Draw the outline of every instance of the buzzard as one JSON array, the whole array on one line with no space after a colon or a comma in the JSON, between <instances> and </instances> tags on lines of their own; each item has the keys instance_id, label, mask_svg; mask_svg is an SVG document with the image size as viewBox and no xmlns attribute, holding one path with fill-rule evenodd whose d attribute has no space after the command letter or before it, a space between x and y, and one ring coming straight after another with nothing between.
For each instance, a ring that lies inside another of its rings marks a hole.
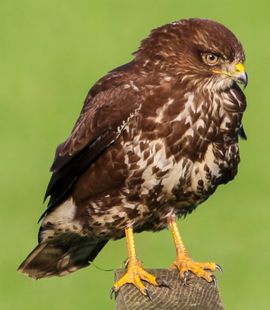
<instances>
[{"instance_id":1,"label":"buzzard","mask_svg":"<svg viewBox=\"0 0 270 310\"><path fill-rule=\"evenodd\" d=\"M187 215L214 193L218 185L226 183L235 177L239 160L238 138L246 138L242 124L242 117L246 107L246 101L241 86L247 86L247 77L243 65L245 58L242 45L231 31L219 23L210 20L193 18L170 23L154 30L141 44L132 61L111 71L97 82L89 91L78 119L68 139L57 147L54 161L51 168L52 174L45 196L49 200L48 207L43 215L39 235L39 244L19 267L19 271L37 279L56 275L62 276L87 266L92 262L108 241L112 239L127 238L128 258L126 274L112 286L115 292L128 283L134 284L145 296L147 292L142 280L155 285L161 284L154 276L144 270L135 253L133 232L158 231L167 227L171 230L176 249L176 258L171 267L179 270L180 278L184 279L189 271L209 282L213 281L213 272L219 267L214 263L199 263L192 261L185 248L177 228L176 219Z\"/></svg>"}]
</instances>

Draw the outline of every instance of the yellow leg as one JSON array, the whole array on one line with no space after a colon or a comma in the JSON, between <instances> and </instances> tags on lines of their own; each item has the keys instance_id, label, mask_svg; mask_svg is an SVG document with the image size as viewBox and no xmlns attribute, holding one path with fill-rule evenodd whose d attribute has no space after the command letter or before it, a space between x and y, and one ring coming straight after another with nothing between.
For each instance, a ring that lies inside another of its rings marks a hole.
<instances>
[{"instance_id":1,"label":"yellow leg","mask_svg":"<svg viewBox=\"0 0 270 310\"><path fill-rule=\"evenodd\" d=\"M125 233L127 242L128 254L128 260L127 271L123 277L114 284L113 289L114 292L118 291L123 285L128 284L132 284L136 286L140 291L144 295L148 295L146 288L141 280L143 280L153 285L157 286L159 285L155 277L149 273L144 270L141 265L136 256L134 240L133 233L133 228L129 227L125 229Z\"/></svg>"},{"instance_id":2,"label":"yellow leg","mask_svg":"<svg viewBox=\"0 0 270 310\"><path fill-rule=\"evenodd\" d=\"M172 233L176 249L176 258L170 268L175 268L179 270L180 274L180 278L185 280L187 272L191 272L197 276L202 278L209 282L211 282L214 280L213 273L216 269L221 269L219 266L212 262L203 263L193 262L189 256L185 248L177 227L176 219L177 218L173 217L169 219L169 228Z\"/></svg>"}]
</instances>

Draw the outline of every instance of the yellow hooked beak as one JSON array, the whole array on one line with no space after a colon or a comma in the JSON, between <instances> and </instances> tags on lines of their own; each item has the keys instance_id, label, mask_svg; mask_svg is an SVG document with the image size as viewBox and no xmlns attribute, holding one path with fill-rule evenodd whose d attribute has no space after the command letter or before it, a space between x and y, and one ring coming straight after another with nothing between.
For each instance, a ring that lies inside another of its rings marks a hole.
<instances>
[{"instance_id":1,"label":"yellow hooked beak","mask_svg":"<svg viewBox=\"0 0 270 310\"><path fill-rule=\"evenodd\" d=\"M239 63L235 65L235 70L236 68L234 75L239 82L243 84L244 87L246 87L248 83L248 76L246 72L245 71L244 65L241 63Z\"/></svg>"},{"instance_id":2,"label":"yellow hooked beak","mask_svg":"<svg viewBox=\"0 0 270 310\"><path fill-rule=\"evenodd\" d=\"M238 82L240 82L245 87L247 86L248 82L248 77L243 64L242 63L238 63L232 67L229 71L223 71L213 70L214 73L223 74L231 77Z\"/></svg>"}]
</instances>

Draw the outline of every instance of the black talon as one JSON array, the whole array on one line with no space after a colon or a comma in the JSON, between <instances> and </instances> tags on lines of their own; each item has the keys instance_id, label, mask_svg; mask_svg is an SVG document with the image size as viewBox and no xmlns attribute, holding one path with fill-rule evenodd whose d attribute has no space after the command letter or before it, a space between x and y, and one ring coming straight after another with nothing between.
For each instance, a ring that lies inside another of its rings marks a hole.
<instances>
[{"instance_id":1,"label":"black talon","mask_svg":"<svg viewBox=\"0 0 270 310\"><path fill-rule=\"evenodd\" d=\"M212 281L214 286L217 287L217 280L215 276L212 276Z\"/></svg>"},{"instance_id":2,"label":"black talon","mask_svg":"<svg viewBox=\"0 0 270 310\"><path fill-rule=\"evenodd\" d=\"M146 295L149 299L151 301L153 301L153 299L152 295L148 289L146 287L145 291Z\"/></svg>"},{"instance_id":3,"label":"black talon","mask_svg":"<svg viewBox=\"0 0 270 310\"><path fill-rule=\"evenodd\" d=\"M221 266L217 264L216 263L216 268L219 272L223 273L223 270Z\"/></svg>"},{"instance_id":4,"label":"black talon","mask_svg":"<svg viewBox=\"0 0 270 310\"><path fill-rule=\"evenodd\" d=\"M189 271L185 271L184 274L184 278L183 279L184 285L187 285L188 283L187 284L189 276Z\"/></svg>"},{"instance_id":5,"label":"black talon","mask_svg":"<svg viewBox=\"0 0 270 310\"><path fill-rule=\"evenodd\" d=\"M113 296L116 292L114 287L113 286L110 290L110 299L113 299Z\"/></svg>"},{"instance_id":6,"label":"black talon","mask_svg":"<svg viewBox=\"0 0 270 310\"><path fill-rule=\"evenodd\" d=\"M127 258L127 259L123 261L123 267L126 268L127 268L129 262L129 258Z\"/></svg>"},{"instance_id":7,"label":"black talon","mask_svg":"<svg viewBox=\"0 0 270 310\"><path fill-rule=\"evenodd\" d=\"M160 279L161 278L156 278L157 282L160 287L166 287L170 289L171 289L171 287L166 280Z\"/></svg>"}]
</instances>

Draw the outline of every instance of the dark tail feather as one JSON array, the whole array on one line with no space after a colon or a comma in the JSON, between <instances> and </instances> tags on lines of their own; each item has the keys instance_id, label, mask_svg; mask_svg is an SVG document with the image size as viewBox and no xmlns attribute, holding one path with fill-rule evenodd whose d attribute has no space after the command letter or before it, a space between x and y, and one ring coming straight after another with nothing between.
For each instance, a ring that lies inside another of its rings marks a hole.
<instances>
[{"instance_id":1,"label":"dark tail feather","mask_svg":"<svg viewBox=\"0 0 270 310\"><path fill-rule=\"evenodd\" d=\"M80 240L69 245L65 242L64 243L58 240L40 243L29 255L21 265L19 266L18 271L27 275L32 278L37 279L53 276L63 276L89 265L94 259L105 245L107 241L98 242L94 240L86 238L80 238Z\"/></svg>"}]
</instances>

